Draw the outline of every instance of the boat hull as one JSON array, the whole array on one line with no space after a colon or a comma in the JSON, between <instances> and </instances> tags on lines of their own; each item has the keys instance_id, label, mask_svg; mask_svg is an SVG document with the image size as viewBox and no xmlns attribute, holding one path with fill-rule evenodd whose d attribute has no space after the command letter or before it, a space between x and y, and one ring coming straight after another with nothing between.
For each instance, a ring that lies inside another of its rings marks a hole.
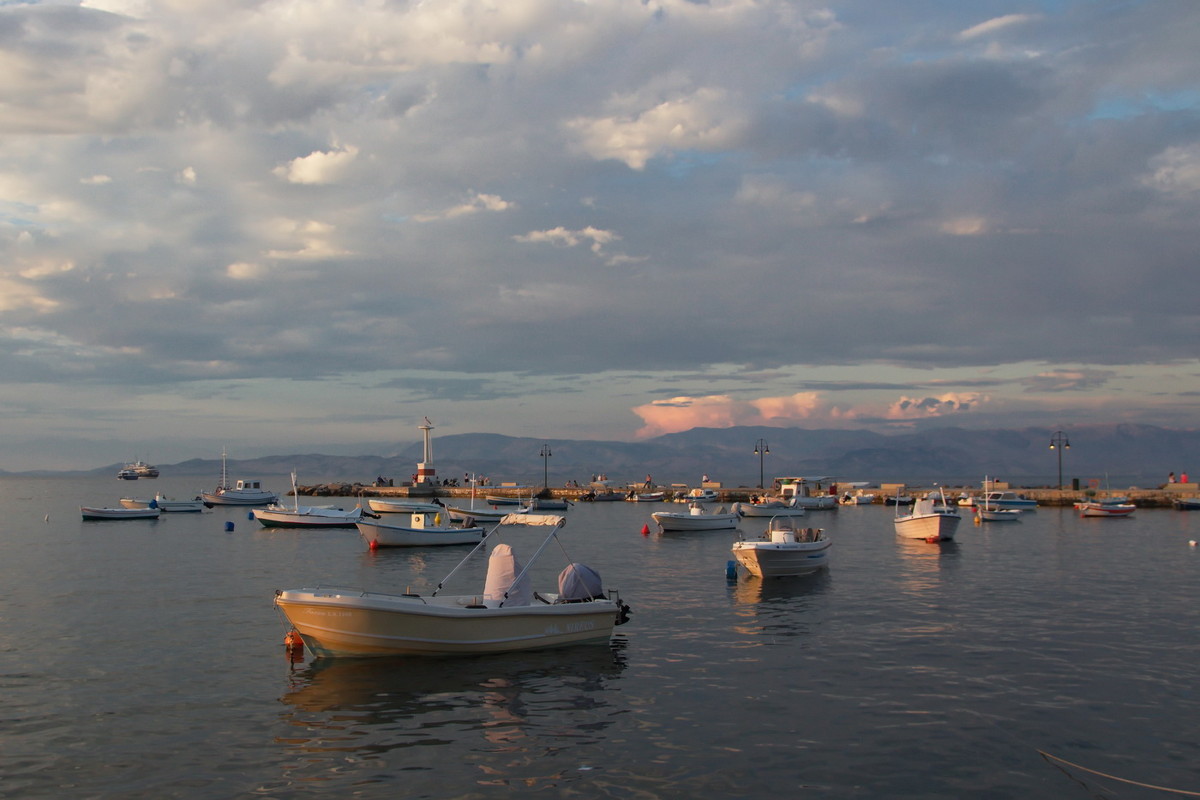
<instances>
[{"instance_id":1,"label":"boat hull","mask_svg":"<svg viewBox=\"0 0 1200 800\"><path fill-rule=\"evenodd\" d=\"M205 492L201 493L202 500L206 505L254 506L263 506L278 502L279 495L267 492L257 492L239 493L236 489L227 491Z\"/></svg>"},{"instance_id":2,"label":"boat hull","mask_svg":"<svg viewBox=\"0 0 1200 800\"><path fill-rule=\"evenodd\" d=\"M736 542L732 548L732 553L739 564L752 574L763 578L790 577L812 574L828 565L832 540L825 538L814 542L758 542L754 541Z\"/></svg>"},{"instance_id":3,"label":"boat hull","mask_svg":"<svg viewBox=\"0 0 1200 800\"><path fill-rule=\"evenodd\" d=\"M1118 518L1119 517L1126 517L1133 513L1136 509L1134 505L1128 504L1081 503L1079 507L1081 517L1101 518L1106 517Z\"/></svg>"},{"instance_id":4,"label":"boat hull","mask_svg":"<svg viewBox=\"0 0 1200 800\"><path fill-rule=\"evenodd\" d=\"M1022 513L1019 509L997 509L983 508L977 506L975 509L976 516L983 521L995 522L1008 521L1020 521Z\"/></svg>"},{"instance_id":5,"label":"boat hull","mask_svg":"<svg viewBox=\"0 0 1200 800\"><path fill-rule=\"evenodd\" d=\"M440 527L426 528L400 526L366 520L357 523L357 528L370 547L415 547L475 544L479 543L486 531L481 527L463 528Z\"/></svg>"},{"instance_id":6,"label":"boat hull","mask_svg":"<svg viewBox=\"0 0 1200 800\"><path fill-rule=\"evenodd\" d=\"M118 520L141 519L157 519L160 513L158 509L146 508L117 508L81 507L82 520Z\"/></svg>"},{"instance_id":7,"label":"boat hull","mask_svg":"<svg viewBox=\"0 0 1200 800\"><path fill-rule=\"evenodd\" d=\"M894 524L896 534L904 538L917 539L928 541L948 541L953 539L961 519L957 514L931 513L895 517Z\"/></svg>"},{"instance_id":8,"label":"boat hull","mask_svg":"<svg viewBox=\"0 0 1200 800\"><path fill-rule=\"evenodd\" d=\"M424 597L337 590L300 589L277 592L275 603L315 655L323 657L358 657L411 655L428 656L469 655L510 652L609 641L620 610L619 601L607 599L561 604L545 603L507 608L484 607L479 596Z\"/></svg>"},{"instance_id":9,"label":"boat hull","mask_svg":"<svg viewBox=\"0 0 1200 800\"><path fill-rule=\"evenodd\" d=\"M252 513L260 524L266 527L295 528L354 528L362 518L361 508L348 512L333 510L329 512L319 509L297 511L293 510L264 508L256 508Z\"/></svg>"},{"instance_id":10,"label":"boat hull","mask_svg":"<svg viewBox=\"0 0 1200 800\"><path fill-rule=\"evenodd\" d=\"M651 516L663 531L696 531L727 530L736 529L739 518L736 513L695 515L687 513L655 512Z\"/></svg>"},{"instance_id":11,"label":"boat hull","mask_svg":"<svg viewBox=\"0 0 1200 800\"><path fill-rule=\"evenodd\" d=\"M394 513L401 514L424 513L440 513L446 510L444 506L434 503L402 499L368 498L368 508L375 513Z\"/></svg>"},{"instance_id":12,"label":"boat hull","mask_svg":"<svg viewBox=\"0 0 1200 800\"><path fill-rule=\"evenodd\" d=\"M784 505L776 503L758 504L739 502L733 504L732 508L740 517L761 517L765 518L780 517L800 517L805 516L806 512L804 508Z\"/></svg>"}]
</instances>

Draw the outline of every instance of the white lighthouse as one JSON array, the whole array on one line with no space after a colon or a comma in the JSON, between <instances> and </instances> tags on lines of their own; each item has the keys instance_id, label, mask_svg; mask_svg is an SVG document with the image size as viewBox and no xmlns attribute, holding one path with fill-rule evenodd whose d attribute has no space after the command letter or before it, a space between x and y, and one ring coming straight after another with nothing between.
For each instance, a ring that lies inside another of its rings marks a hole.
<instances>
[{"instance_id":1,"label":"white lighthouse","mask_svg":"<svg viewBox=\"0 0 1200 800\"><path fill-rule=\"evenodd\" d=\"M423 454L422 461L418 462L415 485L423 485L430 487L436 485L436 471L433 457L430 432L435 428L426 416L423 425L418 426L418 429L423 431Z\"/></svg>"}]
</instances>

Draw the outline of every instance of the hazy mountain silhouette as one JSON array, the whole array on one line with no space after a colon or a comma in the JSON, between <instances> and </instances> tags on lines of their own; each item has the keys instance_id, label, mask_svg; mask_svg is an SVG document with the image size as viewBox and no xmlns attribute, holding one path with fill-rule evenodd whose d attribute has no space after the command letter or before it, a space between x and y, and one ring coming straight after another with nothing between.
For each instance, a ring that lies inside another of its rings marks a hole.
<instances>
[{"instance_id":1,"label":"hazy mountain silhouette","mask_svg":"<svg viewBox=\"0 0 1200 800\"><path fill-rule=\"evenodd\" d=\"M649 473L658 484L698 484L704 473L730 487L758 485L760 460L753 452L758 439L766 440L769 451L761 460L765 481L782 475L835 476L843 481L906 482L914 485L979 483L986 474L1020 485L1052 485L1057 482L1058 454L1048 447L1054 429L984 430L941 428L899 435L885 435L863 430L820 430L768 427L700 428L637 442L547 439L478 433L433 436L434 461L439 477L463 479L467 473L489 477L494 485L504 481L541 486L545 469L550 486L561 486L571 479L583 484L600 472L620 483L641 483ZM1167 473L1191 470L1193 480L1200 476L1200 431L1174 430L1136 423L1069 428L1070 449L1063 452L1063 481L1069 486L1073 478L1107 480L1114 487L1158 485L1166 481ZM393 478L397 485L411 477L422 454L422 441L415 439L386 449L387 455L337 456L317 454L291 454L228 461L229 478L286 475L295 469L302 484L332 481L371 483L378 476ZM165 476L195 475L214 485L220 474L220 459L212 458L159 466ZM116 472L119 463L76 474ZM539 454L546 443L552 455L544 460Z\"/></svg>"}]
</instances>

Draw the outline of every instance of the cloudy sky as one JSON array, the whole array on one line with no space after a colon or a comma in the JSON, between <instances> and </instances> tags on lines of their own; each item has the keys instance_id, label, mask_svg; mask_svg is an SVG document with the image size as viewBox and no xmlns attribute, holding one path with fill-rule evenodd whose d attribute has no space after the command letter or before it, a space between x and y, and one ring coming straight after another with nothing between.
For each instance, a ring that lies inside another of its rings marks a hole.
<instances>
[{"instance_id":1,"label":"cloudy sky","mask_svg":"<svg viewBox=\"0 0 1200 800\"><path fill-rule=\"evenodd\" d=\"M0 3L0 469L91 467L138 457L157 462L301 452L385 454L417 439L421 417L433 418L437 435L480 431L531 437L630 440L698 426L762 425L906 430L925 425L1001 427L1133 421L1187 428L1200 427L1200 4L1192 0L905 0L640 0L107 0Z\"/></svg>"}]
</instances>

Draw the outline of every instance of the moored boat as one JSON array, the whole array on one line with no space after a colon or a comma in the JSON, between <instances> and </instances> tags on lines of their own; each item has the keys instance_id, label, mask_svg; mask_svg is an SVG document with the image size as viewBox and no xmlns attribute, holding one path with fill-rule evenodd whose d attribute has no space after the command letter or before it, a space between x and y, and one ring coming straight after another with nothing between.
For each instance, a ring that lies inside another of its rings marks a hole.
<instances>
[{"instance_id":1,"label":"moored boat","mask_svg":"<svg viewBox=\"0 0 1200 800\"><path fill-rule=\"evenodd\" d=\"M1036 500L1031 499L1012 491L990 491L985 494L984 500L989 507L1000 509L1006 509L1029 510L1036 509L1038 504Z\"/></svg>"},{"instance_id":2,"label":"moored boat","mask_svg":"<svg viewBox=\"0 0 1200 800\"><path fill-rule=\"evenodd\" d=\"M118 520L141 519L157 519L160 513L157 508L95 507L81 506L82 520Z\"/></svg>"},{"instance_id":3,"label":"moored boat","mask_svg":"<svg viewBox=\"0 0 1200 800\"><path fill-rule=\"evenodd\" d=\"M961 518L953 506L943 503L939 506L935 504L933 498L928 496L915 501L910 512L906 514L899 514L900 506L897 506L897 514L894 518L894 526L896 534L904 538L919 539L931 542L948 541L953 539Z\"/></svg>"},{"instance_id":4,"label":"moored boat","mask_svg":"<svg viewBox=\"0 0 1200 800\"><path fill-rule=\"evenodd\" d=\"M800 517L805 515L807 511L802 507L793 505L780 499L763 499L757 502L737 502L732 505L732 510L741 517L761 517L770 518L780 516Z\"/></svg>"},{"instance_id":5,"label":"moored boat","mask_svg":"<svg viewBox=\"0 0 1200 800\"><path fill-rule=\"evenodd\" d=\"M215 490L201 493L201 498L206 505L222 505L253 506L266 505L277 503L279 498L277 493L264 489L259 480L239 480L232 486L228 484L226 465L226 453L223 448L222 455L222 465L220 482Z\"/></svg>"},{"instance_id":6,"label":"moored boat","mask_svg":"<svg viewBox=\"0 0 1200 800\"><path fill-rule=\"evenodd\" d=\"M662 531L688 531L729 530L737 527L739 516L733 512L726 512L723 506L711 512L707 511L700 503L692 503L687 512L671 512L665 511L655 512L651 515Z\"/></svg>"},{"instance_id":7,"label":"moored boat","mask_svg":"<svg viewBox=\"0 0 1200 800\"><path fill-rule=\"evenodd\" d=\"M1137 509L1133 503L1119 502L1092 501L1076 503L1075 507L1079 510L1081 517L1126 517L1130 515Z\"/></svg>"},{"instance_id":8,"label":"moored boat","mask_svg":"<svg viewBox=\"0 0 1200 800\"><path fill-rule=\"evenodd\" d=\"M274 603L313 653L320 657L351 657L411 655L436 656L498 653L609 641L614 627L627 621L629 610L615 591L605 591L598 574L584 564L570 563L559 575L557 593L534 593L527 571L565 523L563 516L514 514L507 516L475 546L459 566L466 562L503 525L550 525L553 529L525 567L521 565L508 543L500 543L492 550L483 592L471 595L440 595L441 589L459 567L455 567L428 596L409 592L401 595L333 588L277 590Z\"/></svg>"},{"instance_id":9,"label":"moored boat","mask_svg":"<svg viewBox=\"0 0 1200 800\"><path fill-rule=\"evenodd\" d=\"M447 508L439 502L431 502L405 498L390 498L372 497L367 499L368 507L371 512L379 514L445 513Z\"/></svg>"},{"instance_id":10,"label":"moored boat","mask_svg":"<svg viewBox=\"0 0 1200 800\"><path fill-rule=\"evenodd\" d=\"M485 531L483 527L466 527L441 525L436 522L440 514L413 513L407 526L373 519L361 519L355 524L360 534L372 549L379 547L413 547L476 544L483 538Z\"/></svg>"},{"instance_id":11,"label":"moored boat","mask_svg":"<svg viewBox=\"0 0 1200 800\"><path fill-rule=\"evenodd\" d=\"M771 520L763 536L756 539L744 539L734 543L731 550L737 562L752 574L765 578L798 576L812 573L828 565L832 540L819 528L796 528L792 517L779 517Z\"/></svg>"}]
</instances>

